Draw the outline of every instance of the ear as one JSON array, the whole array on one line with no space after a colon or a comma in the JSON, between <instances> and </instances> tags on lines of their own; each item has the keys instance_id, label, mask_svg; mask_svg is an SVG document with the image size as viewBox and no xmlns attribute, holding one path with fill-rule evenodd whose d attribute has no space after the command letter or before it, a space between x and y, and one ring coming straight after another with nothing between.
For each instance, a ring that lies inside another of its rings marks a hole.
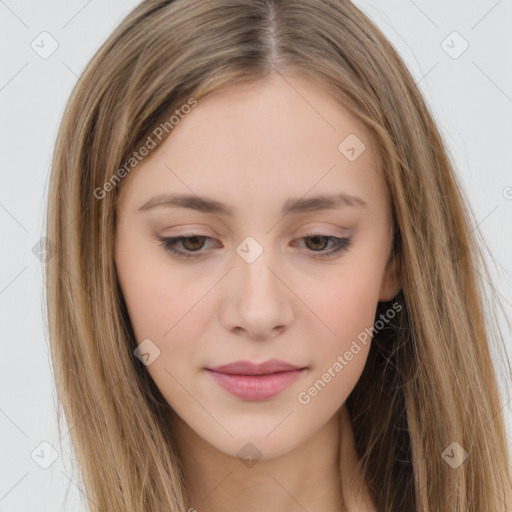
<instances>
[{"instance_id":1,"label":"ear","mask_svg":"<svg viewBox=\"0 0 512 512\"><path fill-rule=\"evenodd\" d=\"M392 254L384 272L379 297L379 301L384 302L391 300L398 294L402 286L400 275L400 261L397 255Z\"/></svg>"}]
</instances>

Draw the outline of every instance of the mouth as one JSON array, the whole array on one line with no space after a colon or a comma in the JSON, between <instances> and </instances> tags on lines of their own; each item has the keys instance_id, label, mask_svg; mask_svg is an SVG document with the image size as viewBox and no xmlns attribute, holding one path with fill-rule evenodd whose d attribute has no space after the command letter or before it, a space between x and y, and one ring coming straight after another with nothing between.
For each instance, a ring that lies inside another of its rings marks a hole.
<instances>
[{"instance_id":1,"label":"mouth","mask_svg":"<svg viewBox=\"0 0 512 512\"><path fill-rule=\"evenodd\" d=\"M259 401L269 399L279 394L302 376L309 369L274 359L259 364L248 361L237 361L229 364L205 369L208 373L222 389L239 398L251 401Z\"/></svg>"}]
</instances>

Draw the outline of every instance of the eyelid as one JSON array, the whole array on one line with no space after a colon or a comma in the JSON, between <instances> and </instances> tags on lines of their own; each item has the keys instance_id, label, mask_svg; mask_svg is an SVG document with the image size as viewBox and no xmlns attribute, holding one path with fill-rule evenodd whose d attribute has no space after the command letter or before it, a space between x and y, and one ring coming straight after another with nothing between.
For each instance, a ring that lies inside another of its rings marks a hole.
<instances>
[{"instance_id":1,"label":"eyelid","mask_svg":"<svg viewBox=\"0 0 512 512\"><path fill-rule=\"evenodd\" d=\"M215 238L195 232L188 233L170 237L156 236L155 238L160 241L159 245L163 246L166 251L178 258L187 260L194 259L198 259L209 253L201 248L196 251L177 250L171 247L178 244L185 239L195 238L193 237L203 238L207 241L216 241ZM334 243L334 249L317 251L307 251L313 258L322 260L332 259L340 253L348 251L352 244L352 236L342 237L321 233L321 230L315 231L311 230L296 239L301 240L313 237L325 237L329 242Z\"/></svg>"}]
</instances>

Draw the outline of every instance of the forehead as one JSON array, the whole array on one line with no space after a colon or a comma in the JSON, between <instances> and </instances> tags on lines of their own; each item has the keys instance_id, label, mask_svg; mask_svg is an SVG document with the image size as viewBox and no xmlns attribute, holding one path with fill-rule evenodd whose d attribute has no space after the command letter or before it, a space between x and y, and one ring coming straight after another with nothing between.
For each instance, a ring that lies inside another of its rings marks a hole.
<instances>
[{"instance_id":1,"label":"forehead","mask_svg":"<svg viewBox=\"0 0 512 512\"><path fill-rule=\"evenodd\" d=\"M361 122L329 94L321 84L300 76L278 76L259 81L235 86L214 92L198 100L197 105L181 118L170 135L151 157L141 163L123 188L128 188L130 196L136 195L149 201L151 195L166 193L183 193L226 198L231 195L234 203L243 203L247 206L269 204L275 199L280 209L283 198L343 192L357 196L365 195L372 203L382 201L386 192L372 135Z\"/></svg>"}]
</instances>

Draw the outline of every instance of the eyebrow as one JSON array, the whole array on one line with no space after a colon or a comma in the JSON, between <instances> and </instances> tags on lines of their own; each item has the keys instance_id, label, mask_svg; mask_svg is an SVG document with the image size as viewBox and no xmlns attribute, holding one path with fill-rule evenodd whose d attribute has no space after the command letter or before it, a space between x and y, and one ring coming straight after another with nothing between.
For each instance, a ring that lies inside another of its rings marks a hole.
<instances>
[{"instance_id":1,"label":"eyebrow","mask_svg":"<svg viewBox=\"0 0 512 512\"><path fill-rule=\"evenodd\" d=\"M234 212L229 206L211 198L194 195L178 194L161 194L152 198L140 207L139 211L146 211L157 207L178 208L186 208L206 213L221 214L229 216L233 216ZM290 198L283 205L281 212L282 216L327 209L340 209L344 207L366 207L367 203L362 199L358 197L344 193L336 194L325 194L307 198Z\"/></svg>"}]
</instances>

